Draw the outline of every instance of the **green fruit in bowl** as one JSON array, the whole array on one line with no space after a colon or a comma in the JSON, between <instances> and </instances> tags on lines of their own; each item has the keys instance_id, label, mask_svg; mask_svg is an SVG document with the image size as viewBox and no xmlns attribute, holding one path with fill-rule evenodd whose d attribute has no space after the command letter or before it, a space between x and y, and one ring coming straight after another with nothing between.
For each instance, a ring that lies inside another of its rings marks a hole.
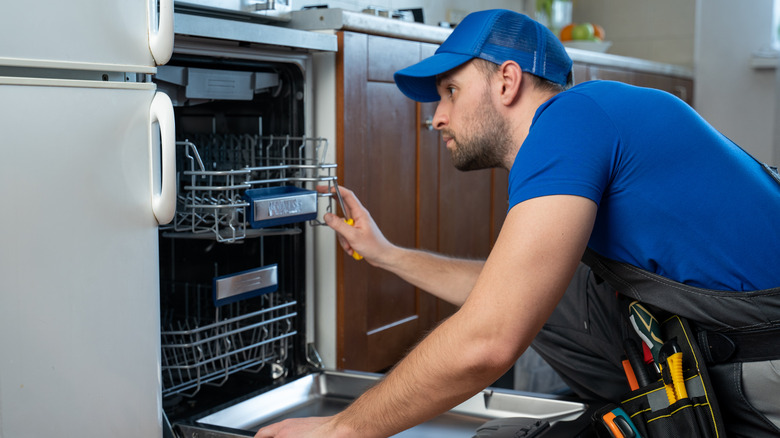
<instances>
[{"instance_id":1,"label":"green fruit in bowl","mask_svg":"<svg viewBox=\"0 0 780 438\"><path fill-rule=\"evenodd\" d=\"M590 23L583 23L575 26L572 30L572 40L592 40L595 38L593 25Z\"/></svg>"}]
</instances>

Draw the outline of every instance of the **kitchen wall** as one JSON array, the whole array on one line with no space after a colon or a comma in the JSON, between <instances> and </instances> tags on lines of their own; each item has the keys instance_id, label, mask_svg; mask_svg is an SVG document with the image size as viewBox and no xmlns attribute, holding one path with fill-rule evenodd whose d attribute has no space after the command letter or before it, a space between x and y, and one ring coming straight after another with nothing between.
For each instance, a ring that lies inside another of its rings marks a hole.
<instances>
[{"instance_id":1,"label":"kitchen wall","mask_svg":"<svg viewBox=\"0 0 780 438\"><path fill-rule=\"evenodd\" d=\"M574 22L590 22L601 24L606 30L608 40L613 43L609 53L635 57L689 67L693 67L695 0L655 0L651 2L644 0L574 0ZM423 8L425 23L433 26L443 21L456 23L469 12L483 9L502 8L518 11L534 16L536 0L483 0L479 2L468 0L339 0L334 1L296 0L292 5L297 9L307 6L320 5L358 11L373 6L391 9Z\"/></svg>"},{"instance_id":2,"label":"kitchen wall","mask_svg":"<svg viewBox=\"0 0 780 438\"><path fill-rule=\"evenodd\" d=\"M780 164L780 87L777 64L778 60L774 59L774 67L756 68L754 61L763 61L755 53L771 49L773 33L773 8L780 3L773 0L752 0L736 2L729 0L697 0L695 103L697 110L718 129L762 161L775 165Z\"/></svg>"},{"instance_id":3,"label":"kitchen wall","mask_svg":"<svg viewBox=\"0 0 780 438\"><path fill-rule=\"evenodd\" d=\"M444 1L436 0L351 0L331 1L293 0L293 8L299 9L305 6L316 5L327 5L332 8L339 8L360 11L370 6L374 6L394 10L401 9L424 8L424 24L437 25L441 22L449 22L456 23L469 13L478 10L500 8L531 14L534 8L534 0L484 0L477 2L470 0L448 0Z\"/></svg>"},{"instance_id":4,"label":"kitchen wall","mask_svg":"<svg viewBox=\"0 0 780 438\"><path fill-rule=\"evenodd\" d=\"M590 22L604 26L607 40L613 42L608 53L679 65L689 68L694 67L694 52L696 0L573 0L573 21L577 23Z\"/></svg>"},{"instance_id":5,"label":"kitchen wall","mask_svg":"<svg viewBox=\"0 0 780 438\"><path fill-rule=\"evenodd\" d=\"M695 81L694 106L700 114L718 129L762 161L776 165L780 164L780 78L774 58L775 67L754 68L755 53L771 49L776 38L780 0L653 0L574 0L573 22L596 22L605 28L607 39L613 43L609 53L680 65L692 69Z\"/></svg>"}]
</instances>

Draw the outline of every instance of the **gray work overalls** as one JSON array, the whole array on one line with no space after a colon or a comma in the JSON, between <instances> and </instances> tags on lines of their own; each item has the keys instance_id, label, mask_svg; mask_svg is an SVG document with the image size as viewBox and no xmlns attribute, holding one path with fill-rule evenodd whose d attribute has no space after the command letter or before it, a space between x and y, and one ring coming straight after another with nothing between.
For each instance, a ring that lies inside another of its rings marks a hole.
<instances>
[{"instance_id":1,"label":"gray work overalls","mask_svg":"<svg viewBox=\"0 0 780 438\"><path fill-rule=\"evenodd\" d=\"M780 288L743 292L715 291L687 286L627 264L613 261L587 250L564 296L532 344L533 348L553 367L574 392L586 399L616 401L629 390L622 363L623 350L622 341L633 334L617 298L617 292L640 302L687 319L698 336L697 343L707 362L706 366L729 437L749 437L780 436ZM780 185L780 178L777 169L759 162L764 170Z\"/></svg>"},{"instance_id":2,"label":"gray work overalls","mask_svg":"<svg viewBox=\"0 0 780 438\"><path fill-rule=\"evenodd\" d=\"M588 250L565 295L531 346L554 368L575 393L587 399L616 401L630 390L621 363L623 339L631 336L631 328L627 326L615 291L648 305L688 318L698 334L699 347L706 357L710 376L729 437L780 436L780 317L780 288L749 292L714 291L687 286L629 265L608 260Z\"/></svg>"}]
</instances>

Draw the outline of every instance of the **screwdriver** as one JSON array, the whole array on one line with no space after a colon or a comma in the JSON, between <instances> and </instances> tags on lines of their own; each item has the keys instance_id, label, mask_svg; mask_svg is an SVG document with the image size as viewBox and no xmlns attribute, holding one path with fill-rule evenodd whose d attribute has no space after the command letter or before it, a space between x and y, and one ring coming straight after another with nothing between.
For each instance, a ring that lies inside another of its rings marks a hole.
<instances>
[{"instance_id":1,"label":"screwdriver","mask_svg":"<svg viewBox=\"0 0 780 438\"><path fill-rule=\"evenodd\" d=\"M630 416L620 407L616 407L601 416L596 426L599 432L598 436L607 436L613 438L642 438L632 421Z\"/></svg>"},{"instance_id":2,"label":"screwdriver","mask_svg":"<svg viewBox=\"0 0 780 438\"><path fill-rule=\"evenodd\" d=\"M671 405L673 397L675 401L688 397L684 382L682 364L682 352L674 337L662 346L660 353L660 359L663 366L663 377L667 394Z\"/></svg>"},{"instance_id":3,"label":"screwdriver","mask_svg":"<svg viewBox=\"0 0 780 438\"><path fill-rule=\"evenodd\" d=\"M624 350L628 361L634 373L637 383L639 387L644 387L651 384L652 382L647 371L638 346L633 339L625 339L623 343Z\"/></svg>"},{"instance_id":4,"label":"screwdriver","mask_svg":"<svg viewBox=\"0 0 780 438\"><path fill-rule=\"evenodd\" d=\"M630 316L629 318L635 330L639 336L649 348L657 368L660 372L659 352L663 344L661 337L660 325L654 316L643 306L637 301L633 301L629 306Z\"/></svg>"},{"instance_id":5,"label":"screwdriver","mask_svg":"<svg viewBox=\"0 0 780 438\"><path fill-rule=\"evenodd\" d=\"M348 210L346 210L344 202L336 179L333 179L333 182L338 203L345 217L344 222L351 226L354 226L354 221L349 214ZM362 260L363 258L358 252L353 249L352 256L354 260Z\"/></svg>"}]
</instances>

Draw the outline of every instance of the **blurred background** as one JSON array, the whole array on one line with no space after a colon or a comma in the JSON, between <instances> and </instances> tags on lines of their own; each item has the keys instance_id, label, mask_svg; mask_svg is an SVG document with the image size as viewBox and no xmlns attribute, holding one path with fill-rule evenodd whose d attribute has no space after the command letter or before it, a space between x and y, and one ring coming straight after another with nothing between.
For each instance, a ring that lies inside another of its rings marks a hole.
<instances>
[{"instance_id":1,"label":"blurred background","mask_svg":"<svg viewBox=\"0 0 780 438\"><path fill-rule=\"evenodd\" d=\"M467 13L482 9L504 8L522 12L546 22L558 32L564 23L550 23L544 12L549 3L557 10L567 10L572 24L590 23L603 29L605 45L593 48L611 54L682 66L691 70L694 78L694 107L717 128L761 160L774 165L780 164L780 79L777 72L778 56L778 25L780 21L780 0L629 0L482 0L478 2L463 0L356 0L327 1L295 0L292 9L316 6L357 10L388 10L421 9L423 23L436 26L456 25Z\"/></svg>"}]
</instances>

